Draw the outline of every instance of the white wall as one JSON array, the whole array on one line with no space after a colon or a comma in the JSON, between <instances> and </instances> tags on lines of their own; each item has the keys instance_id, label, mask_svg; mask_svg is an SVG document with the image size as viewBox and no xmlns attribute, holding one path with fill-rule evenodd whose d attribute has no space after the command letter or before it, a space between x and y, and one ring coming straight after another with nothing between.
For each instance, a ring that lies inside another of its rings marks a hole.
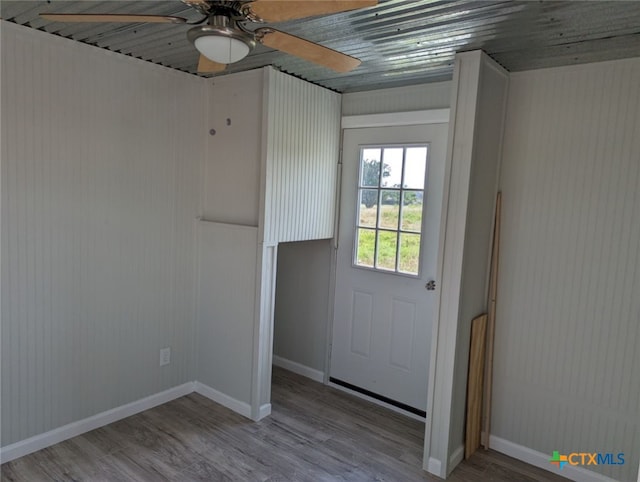
<instances>
[{"instance_id":1,"label":"white wall","mask_svg":"<svg viewBox=\"0 0 640 482\"><path fill-rule=\"evenodd\" d=\"M452 81L441 82L377 90L342 94L342 116L388 113L393 112L405 112L421 110L448 108L450 104Z\"/></svg>"},{"instance_id":2,"label":"white wall","mask_svg":"<svg viewBox=\"0 0 640 482\"><path fill-rule=\"evenodd\" d=\"M640 58L512 74L508 108L501 179L503 195L503 228L498 301L492 422L492 435L548 456L555 449L563 453L578 451L625 452L625 465L586 467L620 481L635 481L640 453L640 167Z\"/></svg>"},{"instance_id":3,"label":"white wall","mask_svg":"<svg viewBox=\"0 0 640 482\"><path fill-rule=\"evenodd\" d=\"M261 164L263 152L263 116L266 100L263 96L265 69L259 69L226 76L207 81L208 103L207 119L204 127L208 137L202 185L203 199L202 221L198 222L198 321L195 333L197 361L195 379L208 388L207 395L246 416L251 416L254 345L255 306L259 301L256 291L260 273L258 262L258 227L261 222L260 210L261 198Z\"/></svg>"},{"instance_id":4,"label":"white wall","mask_svg":"<svg viewBox=\"0 0 640 482\"><path fill-rule=\"evenodd\" d=\"M213 129L216 135L207 134L207 152L203 182L203 217L211 221L252 226L258 226L259 220L261 162L262 151L263 101L264 69L259 69L220 77L208 81L208 97L203 97L202 104L208 103L208 118L200 129L208 132Z\"/></svg>"},{"instance_id":5,"label":"white wall","mask_svg":"<svg viewBox=\"0 0 640 482\"><path fill-rule=\"evenodd\" d=\"M194 243L193 220L198 213L199 164L204 155L204 82L198 78L2 21L2 383L2 447L12 443L192 380L194 364L193 353L194 296L193 275ZM159 348L172 347L172 364L159 368Z\"/></svg>"},{"instance_id":6,"label":"white wall","mask_svg":"<svg viewBox=\"0 0 640 482\"><path fill-rule=\"evenodd\" d=\"M325 360L326 356L329 295L332 240L319 240L317 241L283 243L278 246L278 259L276 289L274 330L274 355L321 372L325 372Z\"/></svg>"},{"instance_id":7,"label":"white wall","mask_svg":"<svg viewBox=\"0 0 640 482\"><path fill-rule=\"evenodd\" d=\"M199 252L198 259L198 326L196 334L197 363L196 380L233 401L230 406L248 416L251 402L251 392L255 294L256 282L257 228L202 221L198 227Z\"/></svg>"}]
</instances>

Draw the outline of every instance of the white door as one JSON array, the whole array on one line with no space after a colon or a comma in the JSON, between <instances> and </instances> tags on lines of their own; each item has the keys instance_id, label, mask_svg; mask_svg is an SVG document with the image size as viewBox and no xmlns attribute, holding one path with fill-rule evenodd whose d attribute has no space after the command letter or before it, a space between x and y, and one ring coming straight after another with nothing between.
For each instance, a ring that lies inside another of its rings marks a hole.
<instances>
[{"instance_id":1,"label":"white door","mask_svg":"<svg viewBox=\"0 0 640 482\"><path fill-rule=\"evenodd\" d=\"M423 416L426 409L428 368L431 342L431 332L437 288L425 285L435 280L439 235L447 132L447 124L375 128L346 129L344 134L342 177L330 376L332 382L361 392Z\"/></svg>"}]
</instances>

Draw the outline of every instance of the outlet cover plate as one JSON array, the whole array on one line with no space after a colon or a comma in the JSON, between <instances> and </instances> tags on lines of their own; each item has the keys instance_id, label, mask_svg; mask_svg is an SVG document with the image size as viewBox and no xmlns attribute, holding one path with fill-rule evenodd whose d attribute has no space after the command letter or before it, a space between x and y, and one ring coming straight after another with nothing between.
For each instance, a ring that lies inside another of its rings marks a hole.
<instances>
[{"instance_id":1,"label":"outlet cover plate","mask_svg":"<svg viewBox=\"0 0 640 482\"><path fill-rule=\"evenodd\" d=\"M160 360L159 364L160 366L164 366L170 364L171 358L171 349L170 347L167 347L160 349Z\"/></svg>"}]
</instances>

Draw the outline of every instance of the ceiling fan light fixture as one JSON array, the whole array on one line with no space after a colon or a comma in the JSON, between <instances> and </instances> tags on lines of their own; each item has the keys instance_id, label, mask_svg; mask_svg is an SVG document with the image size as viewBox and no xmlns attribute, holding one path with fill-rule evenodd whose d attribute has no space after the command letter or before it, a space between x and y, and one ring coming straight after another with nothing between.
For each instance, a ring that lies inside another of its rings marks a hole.
<instances>
[{"instance_id":1,"label":"ceiling fan light fixture","mask_svg":"<svg viewBox=\"0 0 640 482\"><path fill-rule=\"evenodd\" d=\"M198 37L194 42L195 48L206 57L213 61L223 64L230 64L239 61L248 55L251 49L246 43L239 39L231 37L212 35Z\"/></svg>"},{"instance_id":2,"label":"ceiling fan light fixture","mask_svg":"<svg viewBox=\"0 0 640 482\"><path fill-rule=\"evenodd\" d=\"M187 32L187 37L201 54L213 61L222 64L228 64L236 62L246 57L255 46L256 42L254 36L240 29L233 20L221 15L222 16L212 16L209 20L209 24L195 27L191 29Z\"/></svg>"}]
</instances>

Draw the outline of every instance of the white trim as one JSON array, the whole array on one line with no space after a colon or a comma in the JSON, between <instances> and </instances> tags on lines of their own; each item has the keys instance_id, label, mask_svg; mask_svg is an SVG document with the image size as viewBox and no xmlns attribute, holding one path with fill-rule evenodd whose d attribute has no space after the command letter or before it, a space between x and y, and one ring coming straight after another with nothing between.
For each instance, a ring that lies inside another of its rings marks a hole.
<instances>
[{"instance_id":1,"label":"white trim","mask_svg":"<svg viewBox=\"0 0 640 482\"><path fill-rule=\"evenodd\" d=\"M450 108L441 109L419 110L415 111L360 115L342 116L341 125L341 129L354 128L384 127L391 126L418 125L423 124L440 124L449 122Z\"/></svg>"},{"instance_id":2,"label":"white trim","mask_svg":"<svg viewBox=\"0 0 640 482\"><path fill-rule=\"evenodd\" d=\"M449 280L453 270L450 259L461 257L462 253L450 253L453 246L452 234L464 237L464 226L460 229L453 229L454 207L459 206L466 206L466 196L463 201L458 200L460 194L456 188L457 180L452 177L456 127L458 122L465 120L473 125L475 113L468 99L476 96L478 71L473 76L474 66L462 70L462 58L477 57L474 62L479 64L479 52L475 51L456 55L451 94L451 117L449 128L443 195L436 278L440 285L434 309L436 314L432 328L431 353L429 369L427 410L430 414L425 429L423 464L427 464L429 472L445 480L448 474L448 454L453 385L453 372L457 334L457 313L453 316L446 316L450 297L455 297L455 279ZM431 469L434 456L439 461L437 473ZM475 59L471 58L468 64L473 64ZM469 147L462 142L462 147ZM466 214L462 221L466 222ZM462 97L461 92L467 94Z\"/></svg>"},{"instance_id":3,"label":"white trim","mask_svg":"<svg viewBox=\"0 0 640 482\"><path fill-rule=\"evenodd\" d=\"M497 451L532 465L564 477L574 481L585 482L616 482L615 480L606 476L586 469L581 467L566 465L563 469L556 468L550 464L549 460L552 455L542 453L529 448L492 435L490 435L490 447Z\"/></svg>"},{"instance_id":4,"label":"white trim","mask_svg":"<svg viewBox=\"0 0 640 482\"><path fill-rule=\"evenodd\" d=\"M204 396L217 403L247 418L251 418L251 406L247 403L231 397L200 382L195 381L194 384L194 391L199 394Z\"/></svg>"},{"instance_id":5,"label":"white trim","mask_svg":"<svg viewBox=\"0 0 640 482\"><path fill-rule=\"evenodd\" d=\"M257 421L256 422L270 415L271 413L272 407L271 403L268 403L261 406L258 413L258 418L253 421Z\"/></svg>"},{"instance_id":6,"label":"white trim","mask_svg":"<svg viewBox=\"0 0 640 482\"><path fill-rule=\"evenodd\" d=\"M343 150L344 136L345 131L341 128L340 133L338 161L336 173L333 239L331 243L328 305L327 318L325 354L325 361L324 366L325 372L323 382L326 386L329 382L331 366L334 315L335 311L335 291L337 275L337 254L339 233L342 187L342 180L343 162L344 154Z\"/></svg>"},{"instance_id":7,"label":"white trim","mask_svg":"<svg viewBox=\"0 0 640 482\"><path fill-rule=\"evenodd\" d=\"M206 228L219 226L226 227L240 231L247 230L257 230L259 226L248 224L232 223L220 222L213 220L208 219L201 217L196 217L196 221L202 226L206 227Z\"/></svg>"},{"instance_id":8,"label":"white trim","mask_svg":"<svg viewBox=\"0 0 640 482\"><path fill-rule=\"evenodd\" d=\"M4 447L0 448L0 462L4 463L37 451L63 441L109 424L163 404L194 392L194 382L189 382L127 404L108 410L84 419L70 423L52 430L26 439Z\"/></svg>"},{"instance_id":9,"label":"white trim","mask_svg":"<svg viewBox=\"0 0 640 482\"><path fill-rule=\"evenodd\" d=\"M330 248L330 264L328 302L326 332L326 339L324 367L325 371L322 383L325 385L329 383L331 364L334 314L335 306L335 294L337 267L337 250L338 228L338 221L340 205L340 195L336 195L336 205L334 231L334 237L332 240ZM341 182L342 163L340 163L338 167L337 188L340 192ZM342 147L342 138L340 144Z\"/></svg>"},{"instance_id":10,"label":"white trim","mask_svg":"<svg viewBox=\"0 0 640 482\"><path fill-rule=\"evenodd\" d=\"M254 300L253 364L251 394L251 419L256 421L261 419L261 412L264 405L270 404L271 398L272 365L276 276L277 272L277 258L278 244L269 242L265 243L259 241L257 249L256 275L257 279Z\"/></svg>"},{"instance_id":11,"label":"white trim","mask_svg":"<svg viewBox=\"0 0 640 482\"><path fill-rule=\"evenodd\" d=\"M454 470L457 465L462 462L462 461L464 457L464 452L465 448L463 444L461 444L451 455L449 458L449 468L451 471Z\"/></svg>"},{"instance_id":12,"label":"white trim","mask_svg":"<svg viewBox=\"0 0 640 482\"><path fill-rule=\"evenodd\" d=\"M430 457L428 460L428 464L426 468L428 472L437 476L441 473L442 467L440 460Z\"/></svg>"},{"instance_id":13,"label":"white trim","mask_svg":"<svg viewBox=\"0 0 640 482\"><path fill-rule=\"evenodd\" d=\"M326 385L354 396L365 400L388 409L392 411L413 419L425 423L425 418L397 407L361 393L331 382Z\"/></svg>"},{"instance_id":14,"label":"white trim","mask_svg":"<svg viewBox=\"0 0 640 482\"><path fill-rule=\"evenodd\" d=\"M304 365L276 355L273 355L272 364L277 366L320 383L324 383L325 374L321 371Z\"/></svg>"}]
</instances>

